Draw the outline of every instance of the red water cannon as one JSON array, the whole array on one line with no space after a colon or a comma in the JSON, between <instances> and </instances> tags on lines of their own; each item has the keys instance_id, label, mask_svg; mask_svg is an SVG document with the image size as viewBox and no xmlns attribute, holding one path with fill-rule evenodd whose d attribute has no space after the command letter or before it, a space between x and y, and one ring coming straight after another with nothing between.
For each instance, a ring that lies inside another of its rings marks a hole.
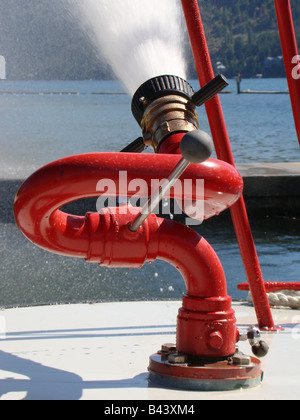
<instances>
[{"instance_id":1,"label":"red water cannon","mask_svg":"<svg viewBox=\"0 0 300 420\"><path fill-rule=\"evenodd\" d=\"M87 261L108 267L142 267L145 263L160 259L168 262L178 269L186 283L186 290L177 320L177 343L166 350L166 345L162 350L150 357L149 372L150 383L186 389L201 390L213 389L224 390L253 386L261 382L262 373L258 359L251 357L242 358L236 355L236 342L241 336L237 329L235 316L227 290L225 275L218 257L207 241L192 229L180 223L157 216L152 212L164 196L177 200L184 211L201 222L225 210L238 200L242 192L243 182L237 170L228 163L210 158L213 148L211 137L199 129L196 107L206 102L227 85L226 79L219 75L196 94L186 81L175 76L154 77L138 89L132 100L132 111L144 134L120 153L93 153L71 156L48 164L28 178L17 193L14 209L16 221L20 229L29 240L47 251L71 257L83 258ZM132 206L130 202L77 216L63 212L61 208L66 204L82 198L100 196L102 180L109 180L116 187L105 193L120 198L137 196L149 200L142 208ZM194 215L189 212L192 203L197 203L202 200L203 213ZM189 180L191 187L188 192L175 186ZM200 180L204 181L203 195L199 197L196 183ZM155 191L151 191L153 179L163 180ZM143 184L138 193L134 187L137 179ZM149 145L156 153L140 153Z\"/></svg>"}]
</instances>

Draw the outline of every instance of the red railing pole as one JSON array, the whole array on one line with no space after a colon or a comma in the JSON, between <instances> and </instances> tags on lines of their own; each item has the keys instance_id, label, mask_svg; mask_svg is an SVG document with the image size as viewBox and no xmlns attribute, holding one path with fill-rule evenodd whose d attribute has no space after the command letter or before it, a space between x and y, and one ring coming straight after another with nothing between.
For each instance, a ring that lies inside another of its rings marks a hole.
<instances>
[{"instance_id":1,"label":"red railing pole","mask_svg":"<svg viewBox=\"0 0 300 420\"><path fill-rule=\"evenodd\" d=\"M296 291L300 291L300 282L265 282L265 286L267 294L268 293L270 293L278 291L287 290ZM238 285L238 289L241 290L245 290L243 291L249 290L249 286L248 283L242 283Z\"/></svg>"},{"instance_id":2,"label":"red railing pole","mask_svg":"<svg viewBox=\"0 0 300 420\"><path fill-rule=\"evenodd\" d=\"M291 100L298 140L300 145L300 58L297 45L290 1L291 0L274 0L278 23L279 32L281 41L283 55Z\"/></svg>"},{"instance_id":3,"label":"red railing pole","mask_svg":"<svg viewBox=\"0 0 300 420\"><path fill-rule=\"evenodd\" d=\"M265 328L274 329L274 323L269 303L265 289L264 282L255 246L243 197L241 197L230 209L233 222L241 254L250 288L252 295L259 326L261 328ZM207 44L203 25L197 0L181 0L188 30L199 80L202 87L215 77ZM228 162L234 166L234 159L219 97L217 94L214 98L206 103L206 109L213 139L218 159Z\"/></svg>"}]
</instances>

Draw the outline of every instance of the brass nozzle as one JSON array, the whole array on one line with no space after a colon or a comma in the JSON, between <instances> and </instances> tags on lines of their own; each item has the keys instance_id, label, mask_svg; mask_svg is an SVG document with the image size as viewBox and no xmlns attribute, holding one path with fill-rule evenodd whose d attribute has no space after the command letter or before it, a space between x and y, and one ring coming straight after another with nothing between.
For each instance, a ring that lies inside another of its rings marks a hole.
<instances>
[{"instance_id":1,"label":"brass nozzle","mask_svg":"<svg viewBox=\"0 0 300 420\"><path fill-rule=\"evenodd\" d=\"M165 75L153 78L146 82L138 89L133 98L132 103L132 112L142 129L144 142L147 146L151 146L158 153L160 146L165 139L175 133L184 133L195 130L199 128L198 118L195 106L191 100L194 92L188 82L176 76Z\"/></svg>"},{"instance_id":2,"label":"brass nozzle","mask_svg":"<svg viewBox=\"0 0 300 420\"><path fill-rule=\"evenodd\" d=\"M175 133L187 132L195 130L199 128L198 117L194 106L190 101L183 97L178 95L168 95L157 99L150 103L145 109L141 123L143 134L145 144L152 147L157 153L161 144L166 138Z\"/></svg>"}]
</instances>

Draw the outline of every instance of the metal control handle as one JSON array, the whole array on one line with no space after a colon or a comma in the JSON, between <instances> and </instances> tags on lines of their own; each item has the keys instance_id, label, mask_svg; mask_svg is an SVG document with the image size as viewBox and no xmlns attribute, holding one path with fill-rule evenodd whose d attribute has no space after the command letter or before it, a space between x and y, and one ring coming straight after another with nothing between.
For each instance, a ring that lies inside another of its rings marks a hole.
<instances>
[{"instance_id":1,"label":"metal control handle","mask_svg":"<svg viewBox=\"0 0 300 420\"><path fill-rule=\"evenodd\" d=\"M138 215L135 219L129 226L131 231L136 232L142 224L153 211L162 199L183 173L189 165L191 163L199 163L203 162L209 158L213 150L213 143L211 137L205 132L200 130L197 130L186 133L180 142L180 149L182 157L179 161L170 175L143 207Z\"/></svg>"},{"instance_id":2,"label":"metal control handle","mask_svg":"<svg viewBox=\"0 0 300 420\"><path fill-rule=\"evenodd\" d=\"M140 137L138 138L121 150L121 152L126 153L140 153L144 151L147 147L144 141L143 137Z\"/></svg>"},{"instance_id":3,"label":"metal control handle","mask_svg":"<svg viewBox=\"0 0 300 420\"><path fill-rule=\"evenodd\" d=\"M221 92L224 88L228 86L229 84L227 80L223 75L219 74L202 88L192 96L191 100L194 104L195 105L199 107L211 99L217 94Z\"/></svg>"}]
</instances>

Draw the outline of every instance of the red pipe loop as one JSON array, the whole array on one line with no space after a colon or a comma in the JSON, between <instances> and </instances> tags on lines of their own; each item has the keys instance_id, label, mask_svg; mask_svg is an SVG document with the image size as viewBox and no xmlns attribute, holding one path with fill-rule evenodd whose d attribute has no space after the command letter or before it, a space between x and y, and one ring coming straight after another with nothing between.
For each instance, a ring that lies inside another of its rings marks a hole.
<instances>
[{"instance_id":1,"label":"red pipe loop","mask_svg":"<svg viewBox=\"0 0 300 420\"><path fill-rule=\"evenodd\" d=\"M73 156L56 161L45 166L29 177L21 187L16 197L14 209L16 221L20 229L28 239L46 250L63 255L85 258L91 251L91 238L97 242L99 234L99 225L112 222L97 213L84 216L76 216L62 212L60 208L66 204L82 198L103 195L111 197L120 197L137 195L141 197L148 197L151 192L151 184L154 178L160 180L166 178L178 162L180 156L174 155L134 154L128 153L93 153ZM195 183L199 179L204 179L204 217L208 218L224 210L237 200L242 191L243 185L241 176L235 169L226 163L211 159L204 163L197 165L191 164L180 179L183 184L185 180L192 180L192 188L188 190L188 196L184 196L186 192L180 188L172 188L169 196L183 202L197 199ZM143 185L142 190L137 192L137 185Z\"/></svg>"},{"instance_id":2,"label":"red pipe loop","mask_svg":"<svg viewBox=\"0 0 300 420\"><path fill-rule=\"evenodd\" d=\"M236 323L231 306L231 299L227 294L227 288L225 276L221 263L211 246L195 231L181 224L158 217L152 214L145 220L137 232L132 232L128 227L140 210L128 204L113 208L103 208L100 212L88 213L84 216L75 216L59 210L63 205L81 198L98 196L97 188L106 178L108 186L114 185L114 190L106 191L105 195L131 196L136 192L130 189L131 181L142 180L145 188L139 192L140 196L148 196L153 178L163 179L168 176L181 157L177 155L160 155L120 153L96 153L69 157L52 163L40 169L22 185L16 197L14 209L17 223L22 232L33 242L48 251L69 256L84 258L88 261L109 267L141 267L146 263L160 259L171 264L181 273L186 285L187 295L179 312L178 321L177 348L192 355L203 357L223 357L234 353L237 334ZM190 165L182 177L180 181L204 179L204 202L205 217L210 217L226 208L236 201L242 192L243 184L240 174L231 166L223 162L211 159L202 164ZM184 191L173 188L171 197L179 200L184 198ZM188 197L189 201L197 198L193 187ZM120 171L124 176L120 180Z\"/></svg>"},{"instance_id":3,"label":"red pipe loop","mask_svg":"<svg viewBox=\"0 0 300 420\"><path fill-rule=\"evenodd\" d=\"M21 187L15 200L15 216L19 227L28 238L39 246L55 253L84 258L89 262L94 262L107 267L140 267L159 258L173 265L181 274L185 282L187 292L178 315L177 349L186 353L201 357L224 357L234 353L237 334L236 321L231 306L231 299L227 294L226 280L222 266L215 252L205 239L193 230L171 220L162 219L151 213L136 233L129 230L129 224L133 221L140 209L127 204L114 208L107 208L95 213L88 213L84 216L75 216L62 212L59 208L68 202L84 197L95 196L99 178L106 177L117 182L118 170L129 170L126 188L137 174L149 185L153 176L166 177L181 157L174 155L142 155L98 153L96 154L74 156L51 163L33 174ZM220 206L220 191L227 197L222 203L224 208L238 198L242 190L241 178L237 171L225 163L211 160L204 164L190 166L185 175L194 179L200 177L205 179L206 192L208 199L207 216L212 216L212 203L215 199ZM125 193L122 186L116 189L116 194ZM174 197L180 198L174 192Z\"/></svg>"}]
</instances>

